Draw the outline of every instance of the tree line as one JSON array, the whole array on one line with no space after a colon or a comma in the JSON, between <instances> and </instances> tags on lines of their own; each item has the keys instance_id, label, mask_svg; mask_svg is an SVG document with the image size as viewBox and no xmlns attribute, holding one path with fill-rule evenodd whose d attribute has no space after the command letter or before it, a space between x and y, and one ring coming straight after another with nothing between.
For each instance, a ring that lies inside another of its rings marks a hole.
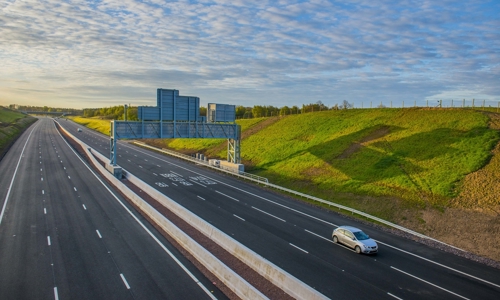
<instances>
[{"instance_id":1,"label":"tree line","mask_svg":"<svg viewBox=\"0 0 500 300\"><path fill-rule=\"evenodd\" d=\"M80 115L84 112L82 109L66 108L56 108L45 106L39 106L19 105L11 104L10 106L9 104L9 109L22 111L37 112L43 113L46 112L71 112L71 113L76 115Z\"/></svg>"},{"instance_id":2,"label":"tree line","mask_svg":"<svg viewBox=\"0 0 500 300\"><path fill-rule=\"evenodd\" d=\"M345 100L341 105L335 104L334 106L328 107L320 101L316 102L316 103L304 104L300 107L296 106L290 106L276 107L271 105L267 106L256 105L252 107L247 107L240 105L236 106L236 119L251 118L281 116L322 111L333 110L348 109L354 106ZM83 117L90 118L97 117L102 119L117 120L124 120L124 115L125 109L124 105L99 108L71 109L69 108L54 108L45 106L41 107L33 106L17 106L10 105L10 109L15 109L23 111L56 112L71 112L76 115L82 115ZM127 106L127 120L134 121L138 121L138 110L137 106ZM200 107L200 116L206 116L207 111L207 107Z\"/></svg>"},{"instance_id":3,"label":"tree line","mask_svg":"<svg viewBox=\"0 0 500 300\"><path fill-rule=\"evenodd\" d=\"M327 106L320 101L316 102L317 103L304 104L300 107L296 106L285 106L281 107L256 105L252 107L247 107L240 105L236 106L235 114L237 119L262 117L281 116L296 114L333 110L349 109L353 107L353 105L345 100L341 105L336 104L330 107ZM120 106L115 106L106 108L86 109L83 110L83 116L88 118L95 117L106 119L124 120L124 105ZM138 120L137 111L137 107L129 106L127 110L127 119L133 121ZM200 109L200 116L206 116L207 108L202 106Z\"/></svg>"}]
</instances>

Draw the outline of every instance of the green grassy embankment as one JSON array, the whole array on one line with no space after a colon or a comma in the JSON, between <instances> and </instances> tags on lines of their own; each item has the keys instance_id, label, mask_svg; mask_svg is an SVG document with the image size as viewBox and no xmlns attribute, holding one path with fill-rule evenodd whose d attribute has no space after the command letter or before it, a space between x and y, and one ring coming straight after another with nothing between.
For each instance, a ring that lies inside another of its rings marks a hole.
<instances>
[{"instance_id":1,"label":"green grassy embankment","mask_svg":"<svg viewBox=\"0 0 500 300\"><path fill-rule=\"evenodd\" d=\"M76 116L69 116L68 118L79 124L95 130L101 133L109 136L110 132L110 120L104 120L96 118L85 118Z\"/></svg>"},{"instance_id":2,"label":"green grassy embankment","mask_svg":"<svg viewBox=\"0 0 500 300\"><path fill-rule=\"evenodd\" d=\"M465 250L500 261L500 252L496 240L490 237L500 232L499 218L500 210L500 114L492 109L480 112L472 109L435 109L414 108L410 109L373 109L319 112L288 116L245 120L237 121L242 127L241 155L247 171L269 178L270 182L351 207L399 224ZM188 154L200 152L212 158L226 158L226 140L167 139L146 141L154 146L171 148Z\"/></svg>"},{"instance_id":3,"label":"green grassy embankment","mask_svg":"<svg viewBox=\"0 0 500 300\"><path fill-rule=\"evenodd\" d=\"M417 209L430 206L440 208L449 207L451 199L457 195L462 181L466 175L483 167L491 157L491 151L500 139L498 131L488 128L489 118L482 113L468 109L367 109L363 110L329 111L295 115L279 118L246 137L245 132L265 122L268 118L259 119L255 124L248 120L239 120L244 122L241 154L248 171L267 178L274 183L369 212L388 219L394 219L394 208ZM211 157L225 158L225 140L163 140L164 146L185 152L202 152Z\"/></svg>"},{"instance_id":4,"label":"green grassy embankment","mask_svg":"<svg viewBox=\"0 0 500 300\"><path fill-rule=\"evenodd\" d=\"M366 109L362 110L328 111L282 117L237 120L242 127L241 155L248 171L267 178L274 183L369 212L388 219L394 219L394 208L417 209L428 207L444 208L450 206L450 200L456 197L464 177L484 166L491 157L491 151L500 139L499 132L488 127L489 118L483 113L468 109ZM150 144L163 148L168 148L187 153L203 152L210 157L226 158L226 143L224 139L165 139L161 140L146 140ZM109 132L109 121L94 119L73 118L75 121L105 133ZM368 197L374 201L367 201Z\"/></svg>"},{"instance_id":5,"label":"green grassy embankment","mask_svg":"<svg viewBox=\"0 0 500 300\"><path fill-rule=\"evenodd\" d=\"M37 120L32 117L23 114L0 106L0 159L2 158L10 146L24 130Z\"/></svg>"}]
</instances>

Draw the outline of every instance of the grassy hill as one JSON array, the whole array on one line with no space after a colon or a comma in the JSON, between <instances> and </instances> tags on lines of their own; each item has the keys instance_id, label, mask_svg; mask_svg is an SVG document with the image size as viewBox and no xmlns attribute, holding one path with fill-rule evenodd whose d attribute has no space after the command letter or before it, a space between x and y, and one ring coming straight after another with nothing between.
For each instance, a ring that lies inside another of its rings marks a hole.
<instances>
[{"instance_id":1,"label":"grassy hill","mask_svg":"<svg viewBox=\"0 0 500 300\"><path fill-rule=\"evenodd\" d=\"M491 152L500 139L499 131L489 128L489 118L485 113L468 109L375 109L328 111L302 114L283 117L246 119L236 121L242 126L241 156L247 171L269 178L271 182L355 207L362 208L351 195L396 197L404 200L405 205L423 207L430 205L436 207L449 207L450 200L458 195L462 181L466 175L483 168L492 156ZM202 152L211 157L226 158L226 141L222 139L164 139L160 140L146 140L149 144L186 153ZM72 120L104 133L109 133L109 120L87 119L77 117Z\"/></svg>"},{"instance_id":2,"label":"grassy hill","mask_svg":"<svg viewBox=\"0 0 500 300\"><path fill-rule=\"evenodd\" d=\"M457 246L500 261L500 251L495 243L488 245L483 241L491 240L488 232L500 232L500 196L500 113L468 109L428 109L424 108L388 109L357 109L337 111L326 111L279 117L237 120L242 127L241 155L247 171L269 178L270 182L364 211L410 228ZM145 141L157 147L173 149L185 153L203 153L211 158L226 158L226 141L221 139L159 139ZM109 132L109 121L75 119L105 133ZM480 241L484 247L475 247Z\"/></svg>"},{"instance_id":3,"label":"grassy hill","mask_svg":"<svg viewBox=\"0 0 500 300\"><path fill-rule=\"evenodd\" d=\"M238 121L242 124L243 139L241 146L242 159L250 172L267 177L273 182L307 192L313 192L327 199L338 200L338 193L375 196L393 196L404 199L412 205L421 205L447 206L450 199L458 194L461 181L466 175L483 167L491 157L491 151L500 139L499 131L488 128L489 117L479 111L456 109L369 109L363 110L329 111L295 115L279 118L249 135L245 135L246 131L266 121L265 118ZM162 141L166 147L188 151L201 151L210 156L226 157L225 148L219 146L224 140L189 140L176 139Z\"/></svg>"},{"instance_id":4,"label":"grassy hill","mask_svg":"<svg viewBox=\"0 0 500 300\"><path fill-rule=\"evenodd\" d=\"M37 120L32 117L23 114L0 106L0 159L1 159L10 146L24 130L26 128L31 124Z\"/></svg>"}]
</instances>

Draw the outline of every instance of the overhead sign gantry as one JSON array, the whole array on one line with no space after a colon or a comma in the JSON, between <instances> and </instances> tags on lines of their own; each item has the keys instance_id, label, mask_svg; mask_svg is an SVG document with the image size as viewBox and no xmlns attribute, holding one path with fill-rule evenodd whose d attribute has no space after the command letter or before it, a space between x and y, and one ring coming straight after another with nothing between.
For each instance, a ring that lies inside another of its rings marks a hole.
<instances>
[{"instance_id":1,"label":"overhead sign gantry","mask_svg":"<svg viewBox=\"0 0 500 300\"><path fill-rule=\"evenodd\" d=\"M234 163L240 163L240 141L241 131L240 126L235 123L235 106L231 105L208 103L207 116L200 116L199 111L199 97L187 96L180 96L178 90L164 89L157 89L157 106L142 106L138 107L138 117L140 121L119 121L115 120L111 122L110 157L110 164L116 167L116 140L121 139L169 138L224 138L228 139L228 152L227 161Z\"/></svg>"}]
</instances>

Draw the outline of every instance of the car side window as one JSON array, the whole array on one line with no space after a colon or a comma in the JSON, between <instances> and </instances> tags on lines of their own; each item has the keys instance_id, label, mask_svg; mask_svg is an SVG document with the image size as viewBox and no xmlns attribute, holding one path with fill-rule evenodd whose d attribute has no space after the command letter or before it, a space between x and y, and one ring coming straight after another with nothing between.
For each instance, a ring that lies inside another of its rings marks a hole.
<instances>
[{"instance_id":1,"label":"car side window","mask_svg":"<svg viewBox=\"0 0 500 300\"><path fill-rule=\"evenodd\" d=\"M346 236L352 239L353 237L354 239L354 236L351 232L346 230L345 232Z\"/></svg>"},{"instance_id":2,"label":"car side window","mask_svg":"<svg viewBox=\"0 0 500 300\"><path fill-rule=\"evenodd\" d=\"M343 229L340 229L338 230L339 234L344 235L345 234Z\"/></svg>"}]
</instances>

